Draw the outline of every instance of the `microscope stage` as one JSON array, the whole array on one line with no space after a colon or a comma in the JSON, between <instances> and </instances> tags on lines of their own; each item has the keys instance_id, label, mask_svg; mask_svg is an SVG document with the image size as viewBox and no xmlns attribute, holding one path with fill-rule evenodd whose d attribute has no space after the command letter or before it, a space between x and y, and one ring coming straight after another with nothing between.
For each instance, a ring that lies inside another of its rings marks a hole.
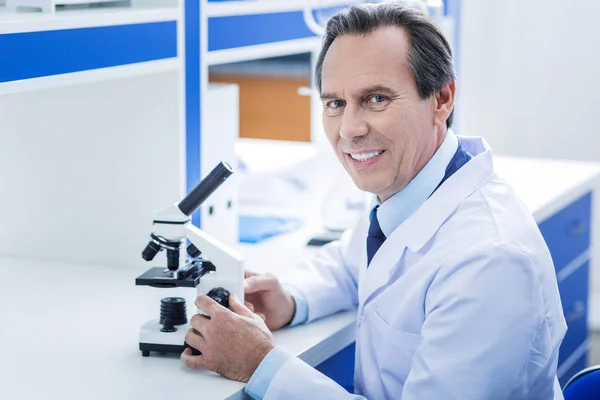
<instances>
[{"instance_id":1,"label":"microscope stage","mask_svg":"<svg viewBox=\"0 0 600 400\"><path fill-rule=\"evenodd\" d=\"M184 287L188 287L193 288L197 287L200 281L200 276L190 276L183 279L174 279L172 275L173 272L163 267L155 267L136 278L136 285L140 286L144 286L144 285L161 288Z\"/></svg>"}]
</instances>

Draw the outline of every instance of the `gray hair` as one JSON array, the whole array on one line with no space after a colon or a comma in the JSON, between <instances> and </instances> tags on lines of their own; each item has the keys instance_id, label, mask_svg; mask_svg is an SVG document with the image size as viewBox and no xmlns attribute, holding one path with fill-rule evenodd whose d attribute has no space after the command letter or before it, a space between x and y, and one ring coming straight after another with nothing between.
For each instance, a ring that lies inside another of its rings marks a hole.
<instances>
[{"instance_id":1,"label":"gray hair","mask_svg":"<svg viewBox=\"0 0 600 400\"><path fill-rule=\"evenodd\" d=\"M337 13L328 21L321 51L316 64L316 82L320 93L322 89L322 71L324 59L328 50L336 38L343 35L365 35L373 32L379 28L391 26L399 27L405 30L409 37L410 51L407 64L413 76L419 96L424 100L441 91L442 87L455 79L454 63L450 46L440 29L421 10L399 3L381 3L379 4L363 4L353 5ZM452 111L446 122L446 126L451 127L454 111Z\"/></svg>"}]
</instances>

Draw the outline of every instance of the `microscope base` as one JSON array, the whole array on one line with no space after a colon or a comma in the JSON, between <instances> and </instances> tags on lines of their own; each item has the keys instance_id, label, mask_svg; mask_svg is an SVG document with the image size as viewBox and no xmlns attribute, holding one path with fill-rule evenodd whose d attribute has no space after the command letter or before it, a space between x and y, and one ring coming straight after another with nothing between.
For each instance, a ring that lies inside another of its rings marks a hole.
<instances>
[{"instance_id":1,"label":"microscope base","mask_svg":"<svg viewBox=\"0 0 600 400\"><path fill-rule=\"evenodd\" d=\"M142 356L147 357L150 355L150 352L165 353L180 354L184 351L185 347L184 345L167 345L161 344L143 343L139 343L139 348L142 353Z\"/></svg>"},{"instance_id":2,"label":"microscope base","mask_svg":"<svg viewBox=\"0 0 600 400\"><path fill-rule=\"evenodd\" d=\"M150 352L167 353L176 353L181 354L185 348L185 337L191 326L189 323L175 326L176 331L172 332L161 332L162 324L160 324L158 320L154 320L147 323L141 327L139 338L139 348L143 356L149 356Z\"/></svg>"}]
</instances>

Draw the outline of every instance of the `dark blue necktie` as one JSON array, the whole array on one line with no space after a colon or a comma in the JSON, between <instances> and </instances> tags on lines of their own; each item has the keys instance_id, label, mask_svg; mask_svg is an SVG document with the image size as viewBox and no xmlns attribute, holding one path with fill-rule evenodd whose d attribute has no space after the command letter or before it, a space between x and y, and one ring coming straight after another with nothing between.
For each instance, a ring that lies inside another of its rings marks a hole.
<instances>
[{"instance_id":1,"label":"dark blue necktie","mask_svg":"<svg viewBox=\"0 0 600 400\"><path fill-rule=\"evenodd\" d=\"M377 210L378 206L375 206L371 212L370 219L370 224L368 232L367 241L367 255L368 261L367 265L369 265L372 259L377 251L382 245L386 238L379 224L377 217Z\"/></svg>"},{"instance_id":2,"label":"dark blue necktie","mask_svg":"<svg viewBox=\"0 0 600 400\"><path fill-rule=\"evenodd\" d=\"M370 217L370 224L367 239L367 257L368 261L367 266L369 265L372 259L385 240L386 238L379 224L377 217L377 208L380 206L375 206L371 212ZM464 150L459 142L457 151L448 165L445 171L445 174L442 180L436 188L434 192L453 174L472 158L471 154Z\"/></svg>"},{"instance_id":3,"label":"dark blue necktie","mask_svg":"<svg viewBox=\"0 0 600 400\"><path fill-rule=\"evenodd\" d=\"M472 158L471 154L463 149L459 141L457 150L455 154L445 170L445 174L442 180L436 188L436 190L451 176L457 171Z\"/></svg>"}]
</instances>

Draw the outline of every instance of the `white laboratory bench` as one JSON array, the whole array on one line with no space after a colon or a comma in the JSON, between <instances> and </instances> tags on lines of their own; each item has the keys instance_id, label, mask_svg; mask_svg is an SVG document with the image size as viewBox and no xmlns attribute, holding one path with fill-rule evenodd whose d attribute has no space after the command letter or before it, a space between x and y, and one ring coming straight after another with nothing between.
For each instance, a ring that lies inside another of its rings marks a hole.
<instances>
[{"instance_id":1,"label":"white laboratory bench","mask_svg":"<svg viewBox=\"0 0 600 400\"><path fill-rule=\"evenodd\" d=\"M0 392L2 398L19 399L140 399L244 399L242 383L229 381L214 374L187 369L175 355L143 357L137 348L139 325L158 316L158 299L173 294L171 290L134 286L134 280L144 269L97 265L67 264L47 261L32 248L32 260L0 259ZM563 345L559 369L565 377L584 364L587 351L588 260L590 243L590 194L599 185L600 165L559 161L497 157L497 168L514 186L536 218L554 256L565 310L570 329ZM346 312L306 325L276 332L276 340L284 349L299 356L314 367L354 342L354 312ZM248 268L260 271L270 270L279 275L315 250L304 247L314 225L253 245L241 245ZM178 295L193 300L195 292L189 289L175 289ZM98 252L111 250L98 245Z\"/></svg>"}]
</instances>

